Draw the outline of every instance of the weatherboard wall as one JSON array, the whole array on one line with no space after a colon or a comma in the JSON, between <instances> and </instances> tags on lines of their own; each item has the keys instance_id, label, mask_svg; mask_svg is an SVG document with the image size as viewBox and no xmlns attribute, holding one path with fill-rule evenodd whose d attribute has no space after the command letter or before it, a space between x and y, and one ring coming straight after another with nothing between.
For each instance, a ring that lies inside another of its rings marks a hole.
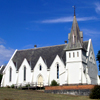
<instances>
[{"instance_id":1,"label":"weatherboard wall","mask_svg":"<svg viewBox=\"0 0 100 100\"><path fill-rule=\"evenodd\" d=\"M56 80L57 82L57 83L61 84L59 85L65 84L65 67L64 63L63 63L58 55L57 55L52 64L50 68L50 83L49 83L50 85L52 80ZM57 63L59 66L59 78L57 80Z\"/></svg>"}]
</instances>

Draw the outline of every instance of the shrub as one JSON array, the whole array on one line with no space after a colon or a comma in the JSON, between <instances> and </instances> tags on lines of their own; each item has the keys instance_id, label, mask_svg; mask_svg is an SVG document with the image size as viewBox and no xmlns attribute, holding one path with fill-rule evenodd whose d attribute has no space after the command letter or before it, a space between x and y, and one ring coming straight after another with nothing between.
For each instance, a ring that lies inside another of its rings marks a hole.
<instances>
[{"instance_id":1,"label":"shrub","mask_svg":"<svg viewBox=\"0 0 100 100\"><path fill-rule=\"evenodd\" d=\"M10 86L8 85L5 87L10 88Z\"/></svg>"},{"instance_id":2,"label":"shrub","mask_svg":"<svg viewBox=\"0 0 100 100\"><path fill-rule=\"evenodd\" d=\"M92 99L100 99L100 86L96 85L91 91L90 95L88 96Z\"/></svg>"},{"instance_id":3,"label":"shrub","mask_svg":"<svg viewBox=\"0 0 100 100\"><path fill-rule=\"evenodd\" d=\"M31 84L26 84L25 88L26 87L29 87L30 85Z\"/></svg>"},{"instance_id":4,"label":"shrub","mask_svg":"<svg viewBox=\"0 0 100 100\"><path fill-rule=\"evenodd\" d=\"M52 79L50 87L51 86L59 86L59 85L54 79L53 81Z\"/></svg>"},{"instance_id":5,"label":"shrub","mask_svg":"<svg viewBox=\"0 0 100 100\"><path fill-rule=\"evenodd\" d=\"M14 88L14 84L13 85L12 83L11 88Z\"/></svg>"}]
</instances>

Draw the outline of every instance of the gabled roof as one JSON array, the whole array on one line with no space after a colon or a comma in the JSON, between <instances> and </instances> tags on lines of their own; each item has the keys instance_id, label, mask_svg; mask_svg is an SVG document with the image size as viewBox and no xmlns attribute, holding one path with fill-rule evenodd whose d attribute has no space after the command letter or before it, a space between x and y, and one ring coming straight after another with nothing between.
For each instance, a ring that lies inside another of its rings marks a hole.
<instances>
[{"instance_id":1,"label":"gabled roof","mask_svg":"<svg viewBox=\"0 0 100 100\"><path fill-rule=\"evenodd\" d=\"M0 74L3 74L3 70L5 69L5 66L1 66L2 68L0 70Z\"/></svg>"},{"instance_id":2,"label":"gabled roof","mask_svg":"<svg viewBox=\"0 0 100 100\"><path fill-rule=\"evenodd\" d=\"M84 50L86 50L87 52L88 42L90 41L85 41L84 40L83 45Z\"/></svg>"},{"instance_id":3,"label":"gabled roof","mask_svg":"<svg viewBox=\"0 0 100 100\"><path fill-rule=\"evenodd\" d=\"M65 55L66 51L64 49L66 48L67 44L62 44L64 45L60 45L45 47L38 48L23 50L18 50L14 56L12 60L13 60L14 63L17 68L17 71L19 69L25 57L29 63L30 65L31 63L31 69L33 70L40 56L42 57L44 61L47 66L48 70L49 69L53 61L58 54L59 56L63 61L65 64L66 58L66 53Z\"/></svg>"}]
</instances>

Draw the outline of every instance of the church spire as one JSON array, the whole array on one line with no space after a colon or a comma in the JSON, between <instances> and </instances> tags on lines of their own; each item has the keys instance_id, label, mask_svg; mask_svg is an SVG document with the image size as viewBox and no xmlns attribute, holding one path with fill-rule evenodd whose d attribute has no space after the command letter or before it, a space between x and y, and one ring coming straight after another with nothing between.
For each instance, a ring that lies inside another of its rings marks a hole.
<instances>
[{"instance_id":1,"label":"church spire","mask_svg":"<svg viewBox=\"0 0 100 100\"><path fill-rule=\"evenodd\" d=\"M74 16L76 16L75 13L75 5L73 6L74 8Z\"/></svg>"},{"instance_id":2,"label":"church spire","mask_svg":"<svg viewBox=\"0 0 100 100\"><path fill-rule=\"evenodd\" d=\"M76 19L75 10L75 5L74 7L74 15L73 22L71 30L71 34L70 32L68 36L69 42L67 48L68 49L73 49L82 48L83 46L83 34L80 30Z\"/></svg>"}]
</instances>

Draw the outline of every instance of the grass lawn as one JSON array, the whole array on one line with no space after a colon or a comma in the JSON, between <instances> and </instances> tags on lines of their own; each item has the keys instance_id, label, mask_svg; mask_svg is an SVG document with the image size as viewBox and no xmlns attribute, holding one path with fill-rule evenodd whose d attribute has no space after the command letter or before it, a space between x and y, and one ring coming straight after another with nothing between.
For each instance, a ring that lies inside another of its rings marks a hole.
<instances>
[{"instance_id":1,"label":"grass lawn","mask_svg":"<svg viewBox=\"0 0 100 100\"><path fill-rule=\"evenodd\" d=\"M86 96L75 96L63 94L55 94L45 93L40 91L32 90L21 90L9 88L0 88L0 100L92 100L88 98L90 97ZM93 100L95 100L94 98Z\"/></svg>"}]
</instances>

